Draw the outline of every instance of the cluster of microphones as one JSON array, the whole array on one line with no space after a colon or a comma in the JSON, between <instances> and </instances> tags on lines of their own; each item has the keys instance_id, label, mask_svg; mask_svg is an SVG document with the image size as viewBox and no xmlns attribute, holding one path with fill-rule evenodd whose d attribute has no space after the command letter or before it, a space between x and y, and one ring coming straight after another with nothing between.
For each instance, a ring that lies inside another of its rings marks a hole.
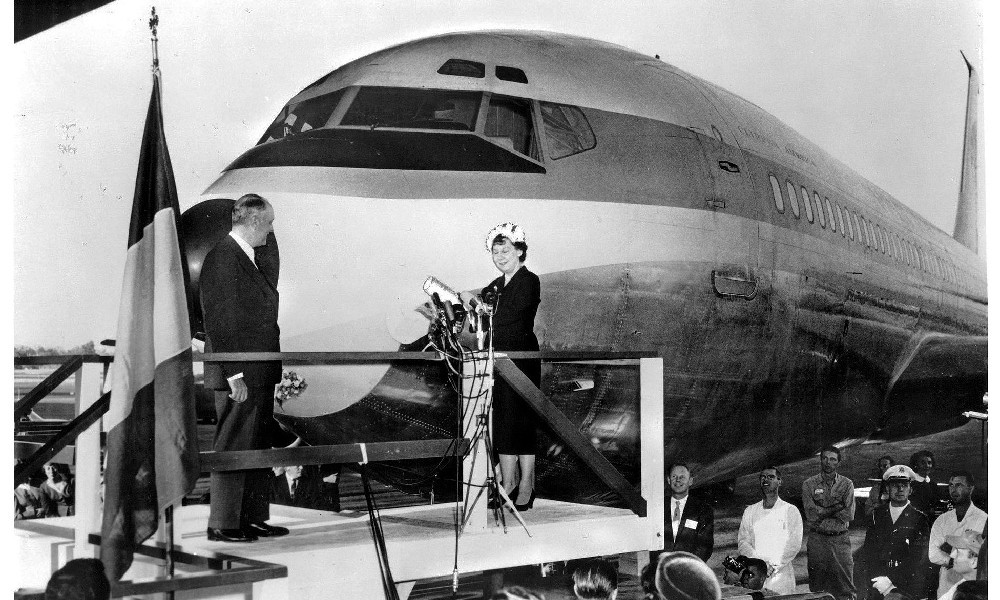
<instances>
[{"instance_id":1,"label":"cluster of microphones","mask_svg":"<svg viewBox=\"0 0 1000 600\"><path fill-rule=\"evenodd\" d=\"M469 292L458 293L433 276L429 276L422 285L423 289L432 300L436 316L432 321L432 335L436 333L453 340L465 327L466 319L471 315L469 322L470 331L477 335L478 349L483 350L485 335L483 319L492 315L499 293L494 287L486 290L481 297Z\"/></svg>"}]
</instances>

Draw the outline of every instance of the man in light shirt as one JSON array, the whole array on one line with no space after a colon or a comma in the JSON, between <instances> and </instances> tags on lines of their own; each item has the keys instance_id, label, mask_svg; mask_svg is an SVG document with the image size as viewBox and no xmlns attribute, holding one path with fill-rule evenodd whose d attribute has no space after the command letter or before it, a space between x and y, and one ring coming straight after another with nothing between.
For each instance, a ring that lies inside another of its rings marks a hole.
<instances>
[{"instance_id":1,"label":"man in light shirt","mask_svg":"<svg viewBox=\"0 0 1000 600\"><path fill-rule=\"evenodd\" d=\"M971 495L975 488L975 479L969 471L955 471L949 479L949 492L954 508L936 519L931 528L928 555L931 562L940 566L939 584L937 590L937 597L941 596L958 583L964 580L973 580L976 576L976 564L967 549L954 548L947 540L951 536L961 537L970 532L981 536L985 528L988 514L971 503Z\"/></svg>"},{"instance_id":2,"label":"man in light shirt","mask_svg":"<svg viewBox=\"0 0 1000 600\"><path fill-rule=\"evenodd\" d=\"M707 562L712 553L714 545L714 511L710 504L690 495L690 489L694 480L687 464L676 463L669 466L667 481L670 491L665 503L665 532L664 551L684 551L689 552ZM661 552L655 551L651 553L651 562L655 562Z\"/></svg>"},{"instance_id":3,"label":"man in light shirt","mask_svg":"<svg viewBox=\"0 0 1000 600\"><path fill-rule=\"evenodd\" d=\"M854 569L851 546L848 530L855 511L854 491L853 481L837 473L842 452L834 446L826 446L820 452L820 472L804 481L802 487L802 500L809 533L807 544L809 584L811 592L829 592L838 600L852 600L857 596L852 576Z\"/></svg>"},{"instance_id":4,"label":"man in light shirt","mask_svg":"<svg viewBox=\"0 0 1000 600\"><path fill-rule=\"evenodd\" d=\"M739 554L764 560L768 565L770 573L763 587L778 594L792 594L795 590L796 582L792 561L801 549L803 528L802 520L797 508L779 497L781 478L779 470L773 466L760 471L760 487L763 497L762 501L747 507L743 513L737 541Z\"/></svg>"}]
</instances>

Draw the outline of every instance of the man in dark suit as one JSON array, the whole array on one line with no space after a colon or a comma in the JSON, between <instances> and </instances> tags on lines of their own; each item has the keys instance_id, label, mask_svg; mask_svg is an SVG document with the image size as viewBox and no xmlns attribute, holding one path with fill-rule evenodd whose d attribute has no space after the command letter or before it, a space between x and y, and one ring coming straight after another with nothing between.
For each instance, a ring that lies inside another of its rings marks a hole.
<instances>
[{"instance_id":1,"label":"man in dark suit","mask_svg":"<svg viewBox=\"0 0 1000 600\"><path fill-rule=\"evenodd\" d=\"M671 492L664 504L665 525L664 530L664 552L677 551L686 551L706 561L711 557L714 546L714 511L710 504L690 495L689 491L693 481L689 467L682 463L676 463L669 466L667 483ZM650 561L655 562L661 551L652 551Z\"/></svg>"},{"instance_id":2,"label":"man in dark suit","mask_svg":"<svg viewBox=\"0 0 1000 600\"><path fill-rule=\"evenodd\" d=\"M869 516L865 541L857 556L865 567L864 581L856 579L855 584L861 589L868 585L868 600L882 600L894 592L913 598L925 597L925 580L927 572L929 532L930 528L927 517L910 503L911 483L918 476L906 465L895 465L886 471L882 478L888 483L889 504L878 508Z\"/></svg>"},{"instance_id":3,"label":"man in dark suit","mask_svg":"<svg viewBox=\"0 0 1000 600\"><path fill-rule=\"evenodd\" d=\"M278 323L277 250L273 235L274 210L268 201L255 194L246 194L235 202L232 215L232 231L206 255L200 277L200 289L206 336L206 349L215 352L280 352ZM206 366L206 385L213 386L218 420L214 447L215 451L265 449L270 447L274 386L281 379L282 369L279 361L263 362L225 362ZM288 529L269 525L269 469L213 473L211 477L211 507L208 525L208 540L242 542L288 534ZM255 248L266 248L269 239L275 248L257 260Z\"/></svg>"},{"instance_id":4,"label":"man in dark suit","mask_svg":"<svg viewBox=\"0 0 1000 600\"><path fill-rule=\"evenodd\" d=\"M275 467L271 482L271 501L275 504L320 510L340 512L337 484L328 482L322 475L321 467L317 465Z\"/></svg>"}]
</instances>

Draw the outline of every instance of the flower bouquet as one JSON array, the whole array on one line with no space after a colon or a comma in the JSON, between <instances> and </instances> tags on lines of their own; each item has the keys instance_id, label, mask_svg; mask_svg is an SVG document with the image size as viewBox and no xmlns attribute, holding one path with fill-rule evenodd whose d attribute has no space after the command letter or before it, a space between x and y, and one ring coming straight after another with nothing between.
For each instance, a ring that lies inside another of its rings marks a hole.
<instances>
[{"instance_id":1,"label":"flower bouquet","mask_svg":"<svg viewBox=\"0 0 1000 600\"><path fill-rule=\"evenodd\" d=\"M285 402L300 395L307 387L306 381L293 371L284 370L281 381L275 385L274 399L281 408Z\"/></svg>"}]
</instances>

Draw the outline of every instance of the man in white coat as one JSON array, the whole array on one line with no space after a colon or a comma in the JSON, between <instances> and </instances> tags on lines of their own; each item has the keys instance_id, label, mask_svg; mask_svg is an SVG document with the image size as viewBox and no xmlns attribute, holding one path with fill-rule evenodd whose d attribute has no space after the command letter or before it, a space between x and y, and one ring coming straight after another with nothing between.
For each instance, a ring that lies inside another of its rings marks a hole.
<instances>
[{"instance_id":1,"label":"man in white coat","mask_svg":"<svg viewBox=\"0 0 1000 600\"><path fill-rule=\"evenodd\" d=\"M982 536L986 527L987 513L975 506L970 500L975 484L974 476L969 471L955 471L949 479L949 492L954 508L937 518L931 527L928 553L930 561L940 566L939 585L937 591L937 598L962 581L976 579L976 561L967 548L956 548L952 542L956 538Z\"/></svg>"},{"instance_id":2,"label":"man in white coat","mask_svg":"<svg viewBox=\"0 0 1000 600\"><path fill-rule=\"evenodd\" d=\"M769 575L763 587L778 594L794 594L796 583L792 561L801 549L803 529L802 519L797 508L779 497L778 493L781 483L781 475L777 468L769 467L760 471L760 486L763 497L762 501L747 507L743 514L737 541L739 554L764 560L769 566Z\"/></svg>"}]
</instances>

